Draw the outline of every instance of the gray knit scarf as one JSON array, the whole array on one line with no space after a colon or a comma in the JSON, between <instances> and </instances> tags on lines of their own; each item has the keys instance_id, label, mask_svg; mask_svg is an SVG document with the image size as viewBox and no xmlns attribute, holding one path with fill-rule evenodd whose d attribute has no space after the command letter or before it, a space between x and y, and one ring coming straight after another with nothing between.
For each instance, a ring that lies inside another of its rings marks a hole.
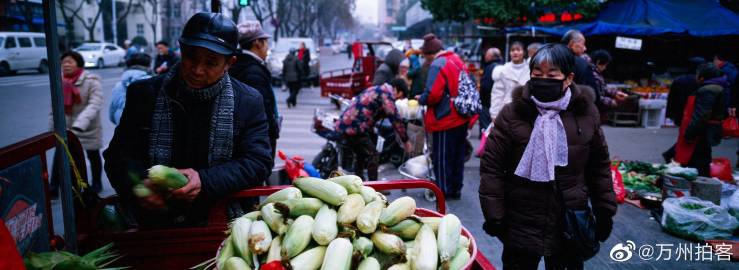
<instances>
[{"instance_id":1,"label":"gray knit scarf","mask_svg":"<svg viewBox=\"0 0 739 270\"><path fill-rule=\"evenodd\" d=\"M233 128L235 105L235 98L230 76L226 74L222 79L213 86L203 89L191 89L182 86L175 91L188 91L191 97L200 101L212 101L214 106L212 111L209 136L209 167L225 162L232 157L233 143ZM157 93L153 114L151 131L149 139L150 143L149 155L152 165L171 165L173 141L174 139L172 114L170 102L171 98L166 94L166 90L179 73L179 65L175 65L165 76L161 87Z\"/></svg>"}]
</instances>

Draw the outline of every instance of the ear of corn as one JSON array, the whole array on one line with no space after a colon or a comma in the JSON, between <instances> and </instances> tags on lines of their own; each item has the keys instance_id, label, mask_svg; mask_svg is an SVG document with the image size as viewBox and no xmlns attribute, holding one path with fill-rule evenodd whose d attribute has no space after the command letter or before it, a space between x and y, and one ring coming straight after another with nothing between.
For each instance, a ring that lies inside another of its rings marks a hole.
<instances>
[{"instance_id":1,"label":"ear of corn","mask_svg":"<svg viewBox=\"0 0 739 270\"><path fill-rule=\"evenodd\" d=\"M253 254L261 255L269 251L270 246L272 241L272 236L270 230L268 226L265 222L260 220L261 221L254 221L251 226L249 233L249 247Z\"/></svg>"},{"instance_id":2,"label":"ear of corn","mask_svg":"<svg viewBox=\"0 0 739 270\"><path fill-rule=\"evenodd\" d=\"M353 241L353 246L354 250L360 254L363 258L367 258L373 251L373 244L371 240L365 237L359 237Z\"/></svg>"},{"instance_id":3,"label":"ear of corn","mask_svg":"<svg viewBox=\"0 0 739 270\"><path fill-rule=\"evenodd\" d=\"M405 219L411 216L415 211L416 207L415 200L407 196L397 199L388 205L388 207L382 211L379 222L384 225L388 226L392 226Z\"/></svg>"},{"instance_id":4,"label":"ear of corn","mask_svg":"<svg viewBox=\"0 0 739 270\"><path fill-rule=\"evenodd\" d=\"M260 220L261 218L261 212L259 211L253 211L244 215L243 217L247 218L253 221Z\"/></svg>"},{"instance_id":5,"label":"ear of corn","mask_svg":"<svg viewBox=\"0 0 739 270\"><path fill-rule=\"evenodd\" d=\"M265 261L267 263L274 261L280 261L281 259L281 254L280 256L281 250L281 236L278 236L273 239L271 245L270 243L270 248Z\"/></svg>"},{"instance_id":6,"label":"ear of corn","mask_svg":"<svg viewBox=\"0 0 739 270\"><path fill-rule=\"evenodd\" d=\"M339 225L339 232L337 236L338 237L342 238L355 239L358 233L357 232L357 228L351 225Z\"/></svg>"},{"instance_id":7,"label":"ear of corn","mask_svg":"<svg viewBox=\"0 0 739 270\"><path fill-rule=\"evenodd\" d=\"M340 206L346 198L348 193L345 187L333 182L309 177L307 178L299 178L294 181L294 185L300 189L304 193L324 201L325 202L334 206Z\"/></svg>"},{"instance_id":8,"label":"ear of corn","mask_svg":"<svg viewBox=\"0 0 739 270\"><path fill-rule=\"evenodd\" d=\"M278 210L284 205L288 210L290 218L291 217L297 218L303 215L307 215L312 217L316 217L315 216L321 207L325 205L324 202L319 199L315 198L298 198L294 199L290 199L285 201L274 203Z\"/></svg>"},{"instance_id":9,"label":"ear of corn","mask_svg":"<svg viewBox=\"0 0 739 270\"><path fill-rule=\"evenodd\" d=\"M186 176L177 170L173 168L162 165L155 165L150 168L148 172L148 177L155 185L171 189L178 189L185 186L189 181Z\"/></svg>"},{"instance_id":10,"label":"ear of corn","mask_svg":"<svg viewBox=\"0 0 739 270\"><path fill-rule=\"evenodd\" d=\"M262 204L265 204L285 201L291 199L302 198L302 193L299 188L293 187L288 187L274 193L270 195L266 198Z\"/></svg>"},{"instance_id":11,"label":"ear of corn","mask_svg":"<svg viewBox=\"0 0 739 270\"><path fill-rule=\"evenodd\" d=\"M365 204L369 204L371 202L377 197L376 194L377 193L372 187L366 186L362 186L360 190L360 193L362 197L364 200Z\"/></svg>"},{"instance_id":12,"label":"ear of corn","mask_svg":"<svg viewBox=\"0 0 739 270\"><path fill-rule=\"evenodd\" d=\"M234 246L234 253L249 262L251 258L251 252L249 248L249 234L252 224L252 220L242 217L241 217L234 220L231 224L231 238L233 242Z\"/></svg>"},{"instance_id":13,"label":"ear of corn","mask_svg":"<svg viewBox=\"0 0 739 270\"><path fill-rule=\"evenodd\" d=\"M364 200L361 195L357 194L350 194L345 201L341 206L338 211L338 215L337 220L340 224L351 224L355 222L360 212L365 205Z\"/></svg>"},{"instance_id":14,"label":"ear of corn","mask_svg":"<svg viewBox=\"0 0 739 270\"><path fill-rule=\"evenodd\" d=\"M467 249L460 249L455 255L448 263L448 265L447 269L452 270L459 270L467 264L470 259L471 256Z\"/></svg>"},{"instance_id":15,"label":"ear of corn","mask_svg":"<svg viewBox=\"0 0 739 270\"><path fill-rule=\"evenodd\" d=\"M287 226L284 218L280 212L276 210L274 203L268 203L262 207L261 212L262 219L265 221L272 231L279 235L284 234L287 230Z\"/></svg>"},{"instance_id":16,"label":"ear of corn","mask_svg":"<svg viewBox=\"0 0 739 270\"><path fill-rule=\"evenodd\" d=\"M406 219L387 229L391 232L397 235L406 240L415 239L417 234L421 227L422 223L419 222L413 219Z\"/></svg>"},{"instance_id":17,"label":"ear of corn","mask_svg":"<svg viewBox=\"0 0 739 270\"><path fill-rule=\"evenodd\" d=\"M292 258L299 254L307 247L311 240L311 232L314 221L312 217L308 216L301 216L295 220L288 230L281 244L282 244L281 255L283 259L287 259Z\"/></svg>"},{"instance_id":18,"label":"ear of corn","mask_svg":"<svg viewBox=\"0 0 739 270\"><path fill-rule=\"evenodd\" d=\"M467 237L463 235L461 236L460 237L460 249L469 249L470 244L470 239Z\"/></svg>"},{"instance_id":19,"label":"ear of corn","mask_svg":"<svg viewBox=\"0 0 739 270\"><path fill-rule=\"evenodd\" d=\"M326 252L329 256L325 256L320 270L349 270L351 266L352 258L352 246L351 242L347 239L343 238L335 238L328 246Z\"/></svg>"},{"instance_id":20,"label":"ear of corn","mask_svg":"<svg viewBox=\"0 0 739 270\"><path fill-rule=\"evenodd\" d=\"M381 270L380 264L379 264L378 260L372 257L368 257L361 261L361 262L358 267L358 270Z\"/></svg>"},{"instance_id":21,"label":"ear of corn","mask_svg":"<svg viewBox=\"0 0 739 270\"><path fill-rule=\"evenodd\" d=\"M216 259L216 267L219 269L223 269L228 258L233 257L235 254L234 249L234 245L232 239L233 234L225 240L223 245L217 258Z\"/></svg>"},{"instance_id":22,"label":"ear of corn","mask_svg":"<svg viewBox=\"0 0 739 270\"><path fill-rule=\"evenodd\" d=\"M393 265L392 266L387 269L389 270L411 270L410 265L407 263L401 263Z\"/></svg>"},{"instance_id":23,"label":"ear of corn","mask_svg":"<svg viewBox=\"0 0 739 270\"><path fill-rule=\"evenodd\" d=\"M318 212L315 219L312 230L312 236L315 241L320 245L327 245L334 239L335 239L338 233L337 220L337 214L335 210L331 209L328 205L324 205Z\"/></svg>"},{"instance_id":24,"label":"ear of corn","mask_svg":"<svg viewBox=\"0 0 739 270\"><path fill-rule=\"evenodd\" d=\"M447 214L442 218L437 235L437 239L439 254L442 263L451 260L456 253L459 247L460 241L459 239L461 234L461 221L453 214Z\"/></svg>"},{"instance_id":25,"label":"ear of corn","mask_svg":"<svg viewBox=\"0 0 739 270\"><path fill-rule=\"evenodd\" d=\"M418 233L415 240L412 264L414 270L436 270L438 265L438 255L437 244L434 233L428 225L424 225Z\"/></svg>"},{"instance_id":26,"label":"ear of corn","mask_svg":"<svg viewBox=\"0 0 739 270\"><path fill-rule=\"evenodd\" d=\"M318 247L311 248L290 260L290 264L293 270L316 270L320 268L324 259L327 247L323 246L316 246Z\"/></svg>"},{"instance_id":27,"label":"ear of corn","mask_svg":"<svg viewBox=\"0 0 739 270\"><path fill-rule=\"evenodd\" d=\"M442 218L440 217L420 217L421 222L426 225L429 225L434 232L435 233L439 232L438 231L439 225L441 222Z\"/></svg>"},{"instance_id":28,"label":"ear of corn","mask_svg":"<svg viewBox=\"0 0 739 270\"><path fill-rule=\"evenodd\" d=\"M338 184L342 186L346 189L349 194L353 194L360 193L362 185L363 186L361 178L355 175L343 175L345 176L340 176L327 179L327 180Z\"/></svg>"},{"instance_id":29,"label":"ear of corn","mask_svg":"<svg viewBox=\"0 0 739 270\"><path fill-rule=\"evenodd\" d=\"M377 231L372 234L371 239L373 243L375 248L380 251L387 254L401 255L405 254L406 249L404 243L401 238L395 235L381 232Z\"/></svg>"},{"instance_id":30,"label":"ear of corn","mask_svg":"<svg viewBox=\"0 0 739 270\"><path fill-rule=\"evenodd\" d=\"M148 187L143 184L135 184L132 189L134 194L135 195L140 198L151 196L153 193Z\"/></svg>"},{"instance_id":31,"label":"ear of corn","mask_svg":"<svg viewBox=\"0 0 739 270\"><path fill-rule=\"evenodd\" d=\"M380 216L385 205L382 201L376 200L365 206L357 217L356 223L358 228L362 233L369 234L376 231Z\"/></svg>"},{"instance_id":32,"label":"ear of corn","mask_svg":"<svg viewBox=\"0 0 739 270\"><path fill-rule=\"evenodd\" d=\"M232 257L228 259L227 259L224 265L223 270L251 270L251 267L248 266L245 260L239 257Z\"/></svg>"}]
</instances>

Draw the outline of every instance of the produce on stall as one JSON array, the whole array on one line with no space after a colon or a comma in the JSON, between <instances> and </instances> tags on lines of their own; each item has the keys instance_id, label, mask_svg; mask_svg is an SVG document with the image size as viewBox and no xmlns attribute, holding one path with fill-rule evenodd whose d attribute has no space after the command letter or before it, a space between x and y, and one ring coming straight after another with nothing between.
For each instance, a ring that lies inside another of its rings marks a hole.
<instances>
[{"instance_id":1,"label":"produce on stall","mask_svg":"<svg viewBox=\"0 0 739 270\"><path fill-rule=\"evenodd\" d=\"M24 261L26 269L31 270L98 270L96 269L110 270L127 269L127 267L116 267L106 268L111 264L118 260L121 256L112 251L113 244L109 244L100 248L90 252L83 256L78 255L63 251L57 251L38 253L30 253L25 257Z\"/></svg>"},{"instance_id":2,"label":"produce on stall","mask_svg":"<svg viewBox=\"0 0 739 270\"><path fill-rule=\"evenodd\" d=\"M734 216L730 215L727 209L716 205L710 202L704 201L694 197L682 197L680 198L669 198L664 201L662 205L664 209L662 217L661 224L664 230L680 237L692 240L701 241L712 239L729 239L737 228L739 228L739 222Z\"/></svg>"},{"instance_id":3,"label":"produce on stall","mask_svg":"<svg viewBox=\"0 0 739 270\"><path fill-rule=\"evenodd\" d=\"M461 221L453 213L440 217L421 217L413 215L417 212L415 200L409 197L402 197L388 203L385 197L370 187L364 186L357 176L340 176L326 180L314 178L300 178L293 182L298 191L288 188L269 197L258 212L253 212L236 219L231 224L230 233L219 250L214 263L218 269L257 269L268 264L274 266L278 264L293 269L461 269L471 260L469 238L462 235ZM322 205L315 211L305 211L317 205L307 200L318 200ZM296 209L302 209L299 215L294 215Z\"/></svg>"}]
</instances>

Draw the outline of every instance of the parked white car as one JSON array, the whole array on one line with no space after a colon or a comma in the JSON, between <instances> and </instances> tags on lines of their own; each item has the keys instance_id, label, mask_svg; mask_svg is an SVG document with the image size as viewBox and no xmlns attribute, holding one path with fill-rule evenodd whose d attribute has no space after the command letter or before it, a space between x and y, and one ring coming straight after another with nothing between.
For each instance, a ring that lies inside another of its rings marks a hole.
<instances>
[{"instance_id":1,"label":"parked white car","mask_svg":"<svg viewBox=\"0 0 739 270\"><path fill-rule=\"evenodd\" d=\"M122 66L125 62L126 51L122 48L111 43L84 43L73 50L76 51L82 55L85 62L85 67L88 68L92 67L101 68L111 66Z\"/></svg>"},{"instance_id":2,"label":"parked white car","mask_svg":"<svg viewBox=\"0 0 739 270\"><path fill-rule=\"evenodd\" d=\"M48 73L48 66L46 50L46 41L44 33L38 33L4 32L0 32L0 75L13 74L19 70L34 69L42 73Z\"/></svg>"}]
</instances>

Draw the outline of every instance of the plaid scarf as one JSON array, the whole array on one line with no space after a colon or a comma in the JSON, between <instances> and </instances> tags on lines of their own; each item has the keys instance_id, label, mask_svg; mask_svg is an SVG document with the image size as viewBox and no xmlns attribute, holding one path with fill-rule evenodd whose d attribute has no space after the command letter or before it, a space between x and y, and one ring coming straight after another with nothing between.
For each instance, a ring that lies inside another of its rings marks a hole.
<instances>
[{"instance_id":1,"label":"plaid scarf","mask_svg":"<svg viewBox=\"0 0 739 270\"><path fill-rule=\"evenodd\" d=\"M187 91L191 97L197 100L213 102L213 109L211 117L211 125L209 135L209 165L213 166L227 161L232 157L233 145L233 126L235 106L235 98L230 76L224 75L222 79L213 86L202 89L191 89L184 87L176 91ZM179 65L175 65L165 76L163 83L157 94L152 119L152 126L149 140L150 144L149 154L151 165L170 165L172 161L172 147L174 141L172 112L170 104L171 98L166 94L166 90L179 73Z\"/></svg>"}]
</instances>

